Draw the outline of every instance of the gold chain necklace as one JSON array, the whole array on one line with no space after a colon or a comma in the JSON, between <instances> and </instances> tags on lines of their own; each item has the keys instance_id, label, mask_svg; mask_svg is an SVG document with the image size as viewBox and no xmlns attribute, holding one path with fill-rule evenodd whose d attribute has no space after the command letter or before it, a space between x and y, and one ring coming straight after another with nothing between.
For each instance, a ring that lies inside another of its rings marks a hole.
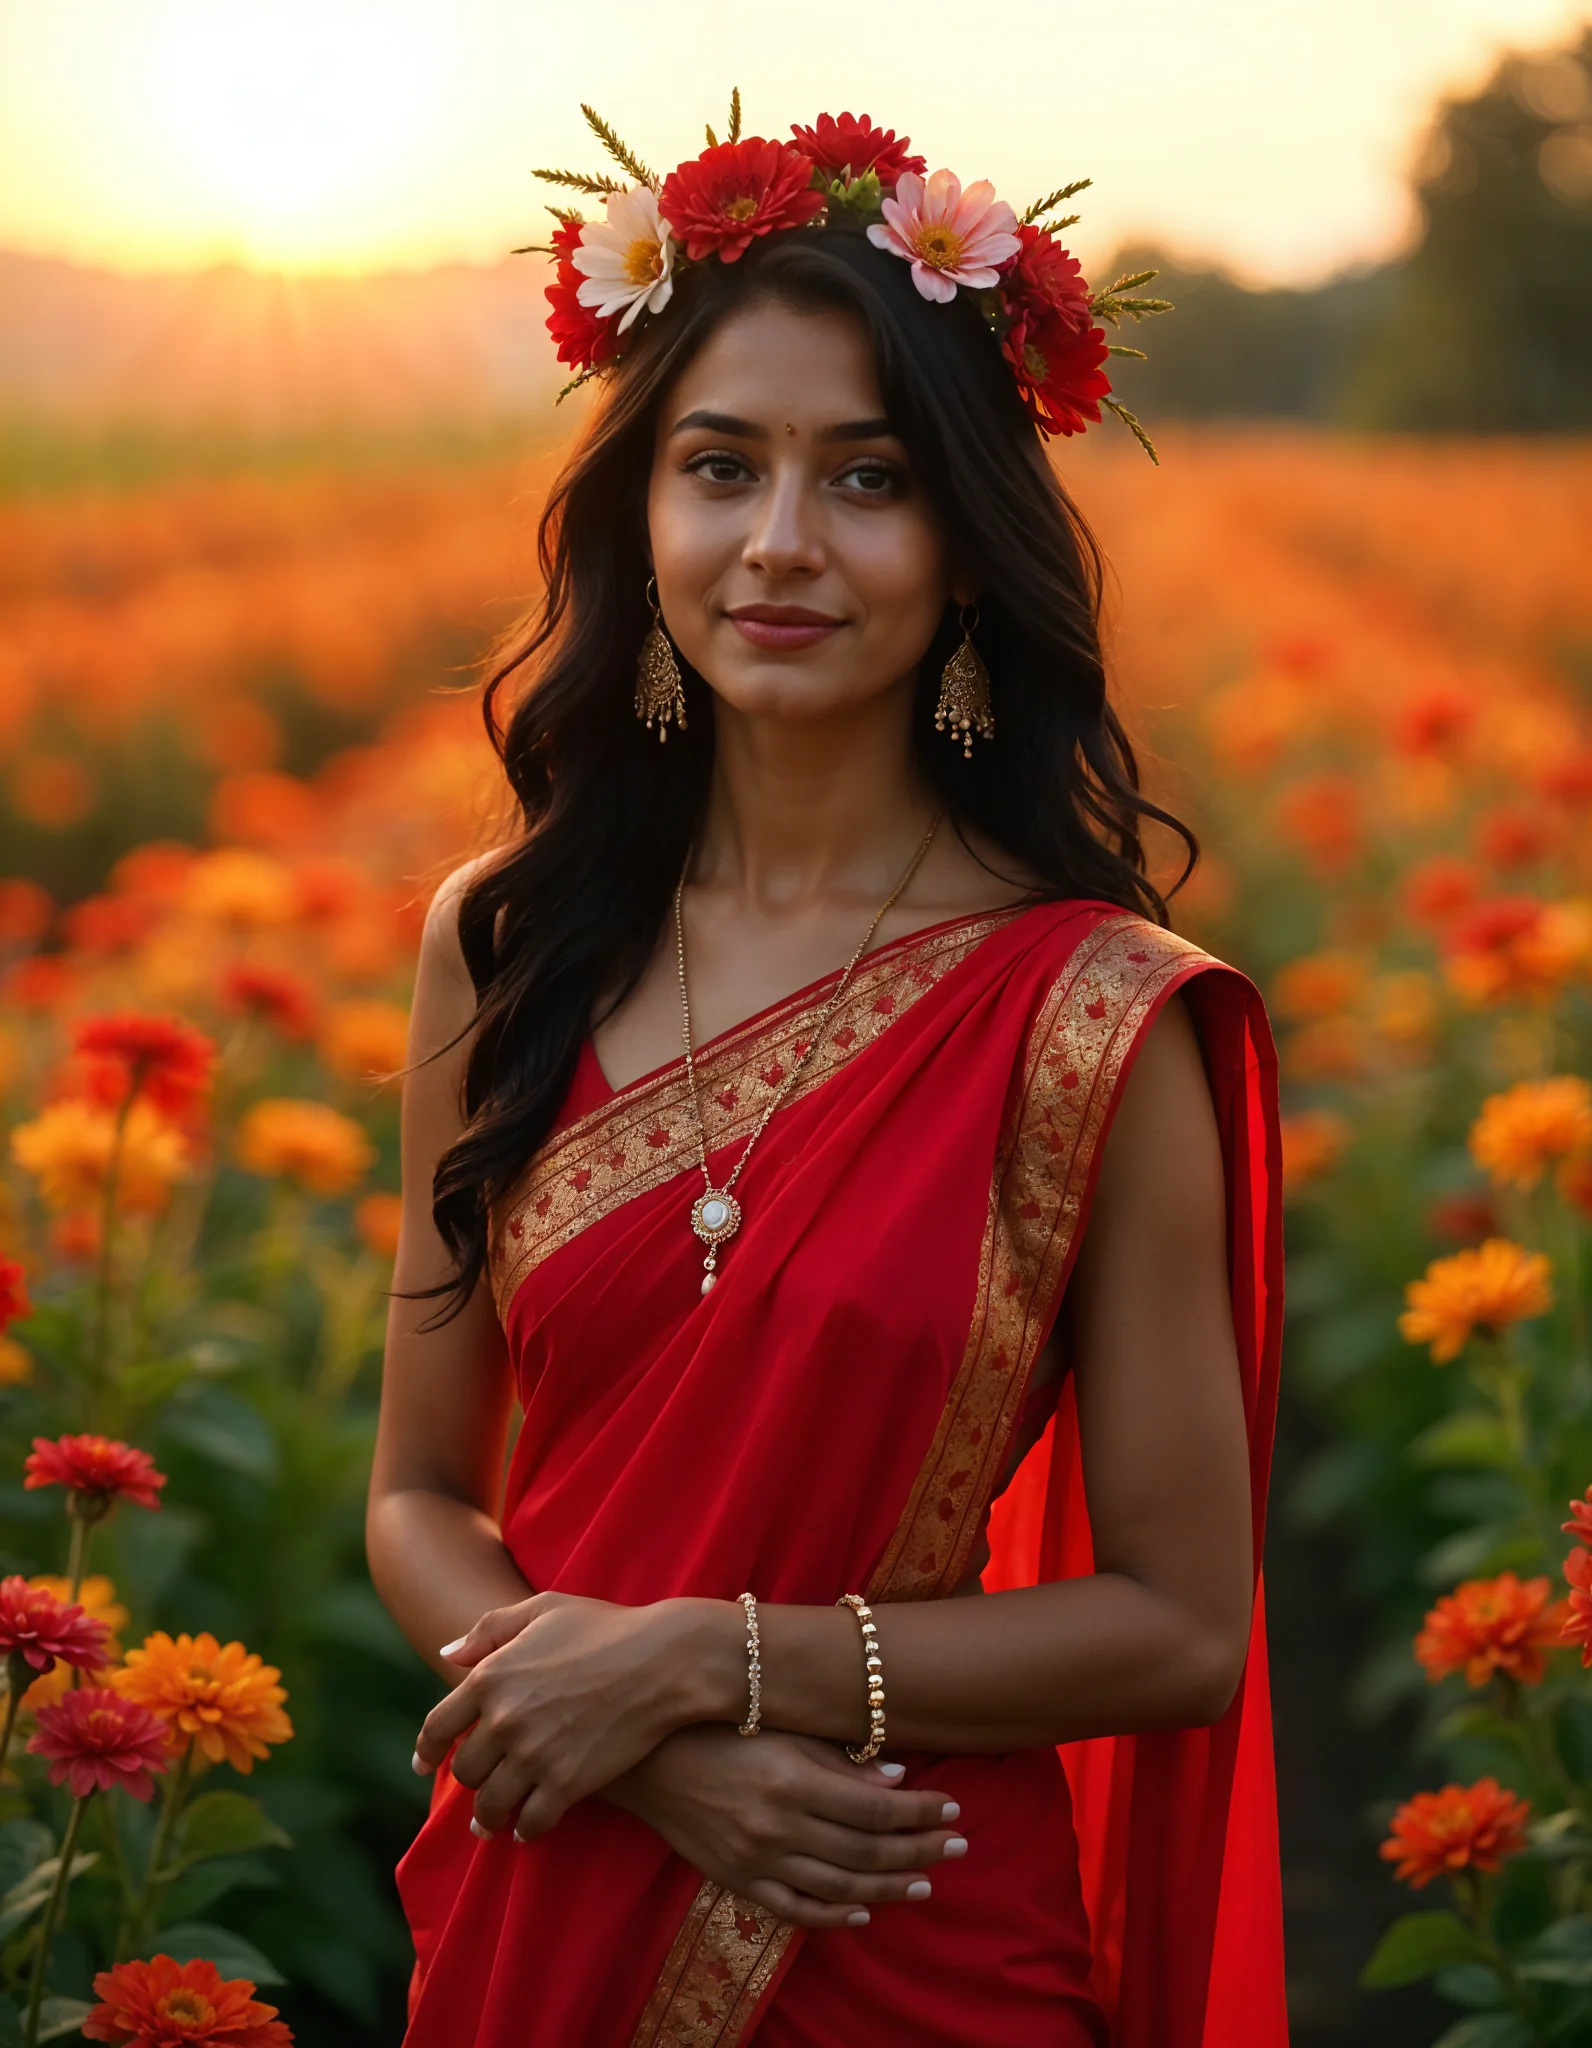
<instances>
[{"instance_id":1,"label":"gold chain necklace","mask_svg":"<svg viewBox=\"0 0 1592 2048\"><path fill-rule=\"evenodd\" d=\"M697 1085L687 978L682 911L684 869L674 895L674 915L684 1054L689 1096L696 1123L698 1152L705 1190L691 1206L691 1228L707 1248L701 1292L705 1297L715 1285L718 1248L738 1232L743 1212L732 1192L752 1151L770 1120L788 1097L804 1065L828 1029L850 985L855 970L884 917L906 891L928 851L941 819L937 813L898 883L876 913L824 1007L811 1037L792 1059L778 1087L766 1105L739 1158L721 1187L715 1187L709 1171L706 1128Z\"/></svg>"}]
</instances>

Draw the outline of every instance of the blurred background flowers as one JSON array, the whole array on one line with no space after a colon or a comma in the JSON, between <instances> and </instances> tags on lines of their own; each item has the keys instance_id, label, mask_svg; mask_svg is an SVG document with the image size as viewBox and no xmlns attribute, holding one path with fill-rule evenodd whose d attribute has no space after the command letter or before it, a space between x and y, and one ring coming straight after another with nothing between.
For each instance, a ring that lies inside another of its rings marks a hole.
<instances>
[{"instance_id":1,"label":"blurred background flowers","mask_svg":"<svg viewBox=\"0 0 1592 2048\"><path fill-rule=\"evenodd\" d=\"M1158 793L1197 824L1206 852L1175 922L1261 981L1282 1043L1290 1246L1289 1352L1269 1553L1292 2008L1300 2048L1427 2042L1487 2048L1592 2037L1592 1019L1592 29L1559 0L1460 0L1436 10L1131 4L1064 23L1067 66L1013 66L1023 33L1061 33L1024 0L965 62L987 89L952 97L880 18L793 50L700 0L664 23L624 0L613 52L489 1L284 4L252 22L176 0L23 12L0 4L0 1574L9 1751L0 1785L0 1986L24 2012L41 1947L39 2038L154 2039L162 2003L307 2044L396 2039L409 1960L389 1874L418 1817L411 1738L435 1689L370 1592L359 1531L397 1213L397 1105L414 949L431 890L500 815L470 665L534 591L534 514L584 399L553 415L538 259L499 255L544 230L528 165L569 154L568 107L593 94L666 162L740 79L751 129L863 106L1023 204L1051 166L1094 179L1079 248L1092 279L1154 264L1178 309L1118 388L1155 431L1163 467L1098 434L1053 449L1108 548L1115 672Z\"/></svg>"}]
</instances>

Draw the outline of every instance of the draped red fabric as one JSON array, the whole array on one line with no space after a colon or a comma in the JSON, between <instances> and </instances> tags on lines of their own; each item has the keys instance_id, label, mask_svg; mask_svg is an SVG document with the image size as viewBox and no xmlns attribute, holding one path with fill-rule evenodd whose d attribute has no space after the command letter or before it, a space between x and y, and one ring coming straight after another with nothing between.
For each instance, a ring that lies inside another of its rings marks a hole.
<instances>
[{"instance_id":1,"label":"draped red fabric","mask_svg":"<svg viewBox=\"0 0 1592 2048\"><path fill-rule=\"evenodd\" d=\"M1120 1084L1160 1005L1183 987L1199 1020L1227 1155L1235 1314L1244 1366L1259 1528L1275 1385L1277 1140L1269 1040L1254 989L1194 947L1110 905L1078 901L949 922L870 955L738 1182L745 1220L706 1299L688 1210L701 1185L679 1062L614 1094L587 1049L562 1120L494 1219L492 1273L524 1413L500 1514L506 1544L531 1585L637 1604L681 1593L807 1604L865 1590L887 1631L889 1603L964 1591L1017 1442L1029 1376L1064 1289ZM1214 1730L979 1758L904 1756L908 1777L959 1799L974 1853L937 1871L931 1901L876 1911L868 1929L804 1934L696 1874L640 1822L592 1798L532 1845L469 1835L469 1794L439 1773L431 1814L398 1873L418 1958L407 2048L739 2048L989 2048L1273 2048L1284 2040L1263 1645L1259 1623L1241 1697ZM996 1505L988 1587L1090 1568L1075 1435L1065 1397L1056 1427ZM713 1041L698 1058L711 1159L728 1166L814 1029L832 977ZM1241 1949L1243 2025L1233 2017Z\"/></svg>"},{"instance_id":2,"label":"draped red fabric","mask_svg":"<svg viewBox=\"0 0 1592 2048\"><path fill-rule=\"evenodd\" d=\"M1085 1896L1095 1937L1096 1986L1119 2048L1263 2048L1287 2041L1277 1827L1262 1582L1259 1573L1250 1653L1238 1696L1215 1728L1069 1744L1061 1752L1072 1789ZM1255 1556L1261 1555L1281 1341L1283 1263L1275 1052L1260 1001L1249 984L1233 974L1206 974L1183 985L1202 1040L1226 1163L1231 1293L1249 1428ZM986 1590L1070 1577L1093 1569L1075 1407L1067 1388L1052 1427L1030 1453L992 1512Z\"/></svg>"}]
</instances>

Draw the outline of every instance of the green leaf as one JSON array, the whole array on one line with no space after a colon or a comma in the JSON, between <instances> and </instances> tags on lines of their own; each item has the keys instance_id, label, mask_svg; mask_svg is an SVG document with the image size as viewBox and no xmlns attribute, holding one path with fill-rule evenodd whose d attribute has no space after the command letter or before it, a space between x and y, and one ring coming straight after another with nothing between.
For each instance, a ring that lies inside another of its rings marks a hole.
<instances>
[{"instance_id":1,"label":"green leaf","mask_svg":"<svg viewBox=\"0 0 1592 2048\"><path fill-rule=\"evenodd\" d=\"M64 1997L45 1997L41 2003L39 2028L37 2038L40 2043L81 2033L82 2024L94 2009L92 2003Z\"/></svg>"},{"instance_id":2,"label":"green leaf","mask_svg":"<svg viewBox=\"0 0 1592 2048\"><path fill-rule=\"evenodd\" d=\"M1433 1986L1440 1996L1458 2005L1484 2010L1498 2009L1506 2003L1506 1993L1496 1971L1488 1965L1474 1962L1443 1965L1433 1975Z\"/></svg>"},{"instance_id":3,"label":"green leaf","mask_svg":"<svg viewBox=\"0 0 1592 2048\"><path fill-rule=\"evenodd\" d=\"M284 1875L260 1854L214 1856L185 1866L166 1889L160 1906L160 1921L181 1924L204 1917L228 1893L241 1887L256 1890L281 1890Z\"/></svg>"},{"instance_id":4,"label":"green leaf","mask_svg":"<svg viewBox=\"0 0 1592 2048\"><path fill-rule=\"evenodd\" d=\"M277 1448L273 1433L258 1409L231 1392L213 1385L197 1388L192 1397L168 1408L161 1419L164 1432L224 1467L261 1479L271 1479L277 1470Z\"/></svg>"},{"instance_id":5,"label":"green leaf","mask_svg":"<svg viewBox=\"0 0 1592 2048\"><path fill-rule=\"evenodd\" d=\"M1436 1731L1439 1740L1446 1743L1465 1739L1495 1741L1519 1750L1526 1748L1530 1739L1528 1731L1521 1722L1509 1720L1489 1704L1472 1703L1457 1708L1441 1720Z\"/></svg>"},{"instance_id":6,"label":"green leaf","mask_svg":"<svg viewBox=\"0 0 1592 2048\"><path fill-rule=\"evenodd\" d=\"M1534 2034L1525 2021L1513 2013L1488 2013L1471 2016L1444 2033L1433 2048L1533 2048Z\"/></svg>"},{"instance_id":7,"label":"green leaf","mask_svg":"<svg viewBox=\"0 0 1592 2048\"><path fill-rule=\"evenodd\" d=\"M52 1890L60 1868L60 1856L52 1855L41 1861L0 1899L0 1937L10 1933L43 1908ZM97 1852L86 1852L73 1856L69 1884L100 1860Z\"/></svg>"},{"instance_id":8,"label":"green leaf","mask_svg":"<svg viewBox=\"0 0 1592 2048\"><path fill-rule=\"evenodd\" d=\"M214 1856L240 1854L261 1848L291 1848L291 1837L266 1815L258 1800L232 1790L218 1790L196 1797L184 1810L178 1828L179 1856L184 1865Z\"/></svg>"},{"instance_id":9,"label":"green leaf","mask_svg":"<svg viewBox=\"0 0 1592 2048\"><path fill-rule=\"evenodd\" d=\"M165 1952L181 1964L201 1958L211 1960L224 1977L246 1978L258 1985L282 1984L287 1980L261 1951L232 1931L210 1923L190 1922L164 1929L145 1946L146 1957Z\"/></svg>"},{"instance_id":10,"label":"green leaf","mask_svg":"<svg viewBox=\"0 0 1592 2048\"><path fill-rule=\"evenodd\" d=\"M21 2014L13 1999L0 1993L0 2048L23 2048L23 2034Z\"/></svg>"},{"instance_id":11,"label":"green leaf","mask_svg":"<svg viewBox=\"0 0 1592 2048\"><path fill-rule=\"evenodd\" d=\"M1412 1462L1427 1467L1485 1467L1505 1470L1514 1462L1507 1434L1499 1418L1478 1410L1465 1410L1443 1418L1415 1438L1408 1451Z\"/></svg>"},{"instance_id":12,"label":"green leaf","mask_svg":"<svg viewBox=\"0 0 1592 2048\"><path fill-rule=\"evenodd\" d=\"M1364 1988L1391 1988L1413 1982L1444 1965L1479 1960L1486 1954L1477 1936L1451 1911L1439 1910L1406 1914L1386 1929L1359 1979Z\"/></svg>"},{"instance_id":13,"label":"green leaf","mask_svg":"<svg viewBox=\"0 0 1592 2048\"><path fill-rule=\"evenodd\" d=\"M0 1826L0 1895L7 1893L31 1873L56 1847L55 1836L45 1824L30 1817L19 1817Z\"/></svg>"}]
</instances>

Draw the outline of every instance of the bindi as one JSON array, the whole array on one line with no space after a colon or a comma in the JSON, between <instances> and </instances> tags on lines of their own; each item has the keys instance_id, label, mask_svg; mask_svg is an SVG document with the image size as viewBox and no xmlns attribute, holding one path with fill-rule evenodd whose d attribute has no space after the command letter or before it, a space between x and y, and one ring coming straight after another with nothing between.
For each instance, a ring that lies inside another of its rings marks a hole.
<instances>
[{"instance_id":1,"label":"bindi","mask_svg":"<svg viewBox=\"0 0 1592 2048\"><path fill-rule=\"evenodd\" d=\"M785 431L788 436L792 437L796 436L797 430L794 424L787 422L785 425Z\"/></svg>"}]
</instances>

